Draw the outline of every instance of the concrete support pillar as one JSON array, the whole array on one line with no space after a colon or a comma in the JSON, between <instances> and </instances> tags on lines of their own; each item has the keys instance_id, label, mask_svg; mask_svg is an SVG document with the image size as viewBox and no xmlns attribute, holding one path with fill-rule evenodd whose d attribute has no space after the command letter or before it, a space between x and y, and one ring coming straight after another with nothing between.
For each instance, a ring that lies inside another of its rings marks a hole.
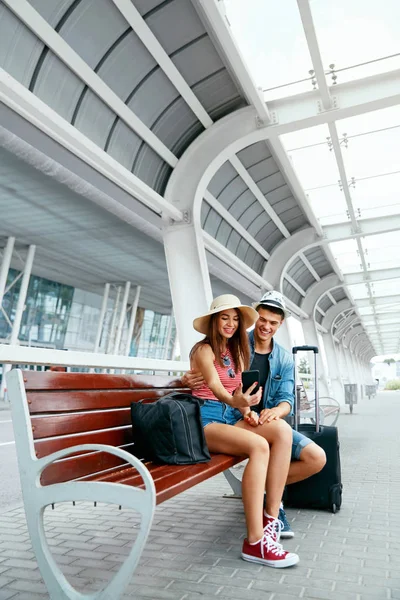
<instances>
[{"instance_id":1,"label":"concrete support pillar","mask_svg":"<svg viewBox=\"0 0 400 600\"><path fill-rule=\"evenodd\" d=\"M26 299L33 263L36 247L35 245L31 245L28 250L19 293L16 310L13 322L10 338L10 345L14 345L18 344L18 340L23 313L24 312ZM2 379L0 393L0 399L4 397L4 393L6 374L12 367L8 364L3 366Z\"/></svg>"},{"instance_id":2,"label":"concrete support pillar","mask_svg":"<svg viewBox=\"0 0 400 600\"><path fill-rule=\"evenodd\" d=\"M327 360L329 367L329 373L332 389L332 394L335 399L342 404L344 404L344 390L342 380L340 374L340 367L334 341L331 334L327 333L328 334L322 334Z\"/></svg>"},{"instance_id":3,"label":"concrete support pillar","mask_svg":"<svg viewBox=\"0 0 400 600\"><path fill-rule=\"evenodd\" d=\"M121 305L119 318L115 340L114 347L114 354L119 354L121 340L124 322L126 317L126 313L131 283L132 282L127 281L125 285L124 294Z\"/></svg>"},{"instance_id":4,"label":"concrete support pillar","mask_svg":"<svg viewBox=\"0 0 400 600\"><path fill-rule=\"evenodd\" d=\"M12 256L15 241L15 237L9 237L7 241L6 245L4 249L3 258L0 267L0 307L2 306L3 298L5 289Z\"/></svg>"},{"instance_id":5,"label":"concrete support pillar","mask_svg":"<svg viewBox=\"0 0 400 600\"><path fill-rule=\"evenodd\" d=\"M275 340L288 351L291 353L293 345L292 341L292 337L290 331L290 327L287 319L285 319L280 327L277 331L274 337Z\"/></svg>"},{"instance_id":6,"label":"concrete support pillar","mask_svg":"<svg viewBox=\"0 0 400 600\"><path fill-rule=\"evenodd\" d=\"M165 251L174 313L181 353L181 360L187 360L192 347L202 336L193 329L193 319L208 311L212 300L212 293L203 239L200 224L188 223L186 224L165 224L163 231Z\"/></svg>"},{"instance_id":7,"label":"concrete support pillar","mask_svg":"<svg viewBox=\"0 0 400 600\"><path fill-rule=\"evenodd\" d=\"M319 342L316 329L315 324L311 319L306 319L302 321L305 341L305 345L315 346L319 347ZM318 379L319 393L320 397L329 395L326 376L324 369L323 363L320 351L317 355L317 363ZM309 360L311 372L313 378L315 377L314 370L314 362L313 358L310 352Z\"/></svg>"},{"instance_id":8,"label":"concrete support pillar","mask_svg":"<svg viewBox=\"0 0 400 600\"><path fill-rule=\"evenodd\" d=\"M132 304L130 318L128 328L126 345L125 350L125 356L129 356L130 352L132 337L135 323L136 319L138 304L140 296L141 290L141 286L137 285L134 300Z\"/></svg>"},{"instance_id":9,"label":"concrete support pillar","mask_svg":"<svg viewBox=\"0 0 400 600\"><path fill-rule=\"evenodd\" d=\"M93 351L96 353L98 352L100 347L103 330L105 316L107 308L110 287L110 283L106 283L104 287L103 297L102 302L99 319L95 342Z\"/></svg>"}]
</instances>

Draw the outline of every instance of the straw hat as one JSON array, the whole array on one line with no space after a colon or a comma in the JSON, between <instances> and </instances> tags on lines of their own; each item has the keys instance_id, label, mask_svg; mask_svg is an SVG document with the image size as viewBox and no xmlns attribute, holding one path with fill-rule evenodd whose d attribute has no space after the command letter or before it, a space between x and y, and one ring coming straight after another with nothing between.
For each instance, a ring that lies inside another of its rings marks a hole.
<instances>
[{"instance_id":1,"label":"straw hat","mask_svg":"<svg viewBox=\"0 0 400 600\"><path fill-rule=\"evenodd\" d=\"M234 309L238 309L243 320L246 329L250 328L257 320L259 316L256 310L249 306L242 305L238 297L230 294L227 294L216 297L211 304L209 312L193 320L193 325L194 329L199 332L207 335L211 316L225 310Z\"/></svg>"}]
</instances>

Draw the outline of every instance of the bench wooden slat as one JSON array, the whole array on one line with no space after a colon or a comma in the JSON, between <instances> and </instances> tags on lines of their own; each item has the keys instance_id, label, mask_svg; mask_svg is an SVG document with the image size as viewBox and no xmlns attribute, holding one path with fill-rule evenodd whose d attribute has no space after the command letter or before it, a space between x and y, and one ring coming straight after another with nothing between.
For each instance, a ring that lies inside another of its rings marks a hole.
<instances>
[{"instance_id":1,"label":"bench wooden slat","mask_svg":"<svg viewBox=\"0 0 400 600\"><path fill-rule=\"evenodd\" d=\"M192 465L157 465L153 463L146 463L154 481L157 495L157 505L166 500L221 472L229 468L242 461L244 458L219 454L217 455L211 455L211 461ZM87 477L84 481L116 481L123 484L137 487L141 487L141 476L131 467L126 467L113 474Z\"/></svg>"},{"instance_id":2,"label":"bench wooden slat","mask_svg":"<svg viewBox=\"0 0 400 600\"><path fill-rule=\"evenodd\" d=\"M34 440L54 436L59 436L124 426L131 424L131 420L130 407L120 409L96 412L92 411L87 413L72 413L65 415L54 415L34 417L31 419Z\"/></svg>"},{"instance_id":3,"label":"bench wooden slat","mask_svg":"<svg viewBox=\"0 0 400 600\"><path fill-rule=\"evenodd\" d=\"M127 463L118 457L109 453L101 452L89 452L84 454L74 455L65 459L53 463L47 467L43 472L40 480L42 485L50 485L56 483L64 482L79 478L82 478L94 473L99 473L125 465ZM133 449L133 444L128 445L123 448L129 452Z\"/></svg>"},{"instance_id":4,"label":"bench wooden slat","mask_svg":"<svg viewBox=\"0 0 400 600\"><path fill-rule=\"evenodd\" d=\"M109 391L99 390L81 391L41 392L36 391L27 393L30 413L34 415L44 413L60 413L117 408L130 406L131 402L136 402L143 399L150 400L155 400L168 394L171 390L167 388L163 388L154 390L146 389L133 390L128 391L122 390L113 390Z\"/></svg>"},{"instance_id":5,"label":"bench wooden slat","mask_svg":"<svg viewBox=\"0 0 400 600\"><path fill-rule=\"evenodd\" d=\"M37 371L24 371L23 374L26 391L37 390L76 390L91 389L100 390L117 389L174 388L180 388L182 387L179 379L170 376L142 375L125 375L119 374L115 375L92 373L53 372L49 371L45 373Z\"/></svg>"},{"instance_id":6,"label":"bench wooden slat","mask_svg":"<svg viewBox=\"0 0 400 600\"><path fill-rule=\"evenodd\" d=\"M118 428L85 433L81 433L65 436L35 441L35 449L37 458L41 458L62 449L77 445L86 444L105 444L117 447L132 443L132 426L128 426L117 429Z\"/></svg>"}]
</instances>

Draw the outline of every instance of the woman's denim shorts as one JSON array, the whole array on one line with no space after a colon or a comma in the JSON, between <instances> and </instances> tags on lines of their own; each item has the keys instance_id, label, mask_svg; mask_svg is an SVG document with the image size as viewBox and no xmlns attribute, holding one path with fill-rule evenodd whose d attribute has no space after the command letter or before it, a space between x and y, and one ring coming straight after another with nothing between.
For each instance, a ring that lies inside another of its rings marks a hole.
<instances>
[{"instance_id":1,"label":"woman's denim shorts","mask_svg":"<svg viewBox=\"0 0 400 600\"><path fill-rule=\"evenodd\" d=\"M214 400L205 400L201 405L200 409L203 426L204 428L211 423L217 423L233 425L237 422L237 418L233 416L229 406L222 402Z\"/></svg>"}]
</instances>

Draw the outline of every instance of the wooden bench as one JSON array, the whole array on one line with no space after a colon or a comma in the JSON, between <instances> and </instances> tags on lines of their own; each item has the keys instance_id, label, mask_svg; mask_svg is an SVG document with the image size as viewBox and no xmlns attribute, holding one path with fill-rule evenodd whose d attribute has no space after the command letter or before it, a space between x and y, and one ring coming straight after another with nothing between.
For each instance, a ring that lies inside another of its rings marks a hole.
<instances>
[{"instance_id":1,"label":"wooden bench","mask_svg":"<svg viewBox=\"0 0 400 600\"><path fill-rule=\"evenodd\" d=\"M14 369L8 374L7 385L11 406L22 491L29 533L39 568L52 599L65 600L90 598L100 600L119 598L128 584L140 557L150 529L156 505L227 469L243 459L226 455L213 455L208 463L185 466L161 465L146 461L140 456L136 457L131 425L130 404L143 399L154 401L175 389L182 388L180 381L169 377L22 371ZM112 503L136 509L141 515L140 530L130 553L115 576L103 590L89 596L81 595L69 584L51 555L44 532L43 517L45 507L56 503L76 500ZM233 475L228 471L227 478L232 482Z\"/></svg>"}]
</instances>

